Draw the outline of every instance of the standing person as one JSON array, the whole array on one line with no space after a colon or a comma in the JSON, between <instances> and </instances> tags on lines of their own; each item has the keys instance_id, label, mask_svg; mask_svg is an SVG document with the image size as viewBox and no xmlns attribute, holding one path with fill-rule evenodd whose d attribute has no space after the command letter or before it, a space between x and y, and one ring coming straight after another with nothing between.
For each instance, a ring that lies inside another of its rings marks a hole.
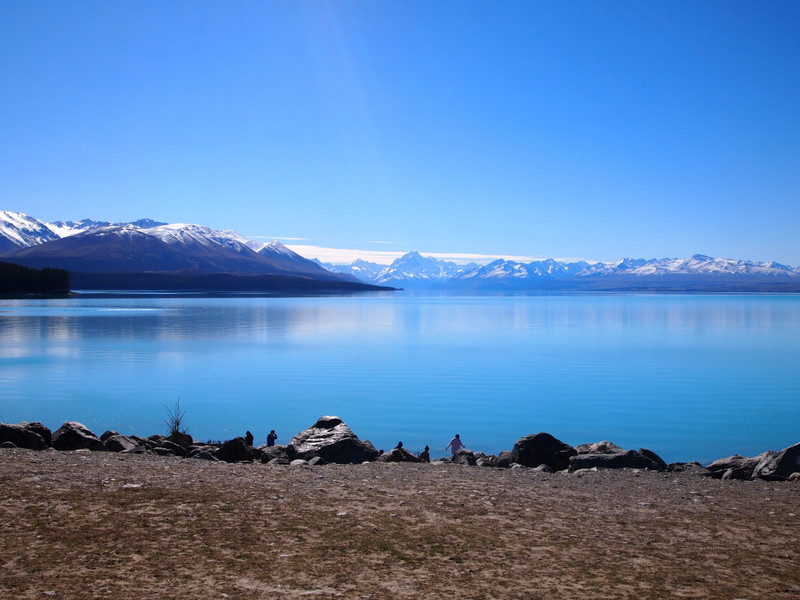
<instances>
[{"instance_id":1,"label":"standing person","mask_svg":"<svg viewBox=\"0 0 800 600\"><path fill-rule=\"evenodd\" d=\"M449 447L451 450L451 454L454 455L464 446L463 442L460 440L460 436L457 432L454 437L448 444L445 448L446 451Z\"/></svg>"},{"instance_id":2,"label":"standing person","mask_svg":"<svg viewBox=\"0 0 800 600\"><path fill-rule=\"evenodd\" d=\"M274 429L272 430L271 430L267 437L267 446L274 446L277 438L277 435Z\"/></svg>"}]
</instances>

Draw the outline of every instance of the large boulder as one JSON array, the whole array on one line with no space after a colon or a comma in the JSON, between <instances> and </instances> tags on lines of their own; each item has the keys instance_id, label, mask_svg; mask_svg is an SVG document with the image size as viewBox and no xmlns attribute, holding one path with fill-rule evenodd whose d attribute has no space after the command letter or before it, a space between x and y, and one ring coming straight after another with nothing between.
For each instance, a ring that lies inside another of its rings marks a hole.
<instances>
[{"instance_id":1,"label":"large boulder","mask_svg":"<svg viewBox=\"0 0 800 600\"><path fill-rule=\"evenodd\" d=\"M668 467L667 463L655 452L645 448L640 448L638 452L643 456L652 460L659 465L661 471L666 471Z\"/></svg>"},{"instance_id":2,"label":"large boulder","mask_svg":"<svg viewBox=\"0 0 800 600\"><path fill-rule=\"evenodd\" d=\"M182 457L186 457L188 453L186 448L179 444L172 442L169 438L163 441L158 447L166 449L174 453L174 455Z\"/></svg>"},{"instance_id":3,"label":"large boulder","mask_svg":"<svg viewBox=\"0 0 800 600\"><path fill-rule=\"evenodd\" d=\"M500 468L509 468L512 463L511 457L513 452L506 450L500 453L495 461L493 466Z\"/></svg>"},{"instance_id":4,"label":"large boulder","mask_svg":"<svg viewBox=\"0 0 800 600\"><path fill-rule=\"evenodd\" d=\"M113 433L103 440L103 436L101 436L106 450L113 452L130 452L138 446L141 445L135 440L128 436Z\"/></svg>"},{"instance_id":5,"label":"large boulder","mask_svg":"<svg viewBox=\"0 0 800 600\"><path fill-rule=\"evenodd\" d=\"M0 443L11 442L16 448L24 448L34 450L42 450L46 448L50 445L50 430L39 423L28 423L24 422L19 424L10 424L0 423ZM39 429L40 427L46 430L46 434Z\"/></svg>"},{"instance_id":6,"label":"large boulder","mask_svg":"<svg viewBox=\"0 0 800 600\"><path fill-rule=\"evenodd\" d=\"M451 462L454 464L458 464L466 466L477 466L477 460L474 454L470 449L462 448L455 453L452 457Z\"/></svg>"},{"instance_id":7,"label":"large boulder","mask_svg":"<svg viewBox=\"0 0 800 600\"><path fill-rule=\"evenodd\" d=\"M276 459L280 459L280 461L285 461L285 464L289 464L290 460L288 456L286 445L276 445L272 446L258 446L261 453L261 462L266 464Z\"/></svg>"},{"instance_id":8,"label":"large boulder","mask_svg":"<svg viewBox=\"0 0 800 600\"><path fill-rule=\"evenodd\" d=\"M537 434L531 434L517 440L511 452L510 462L519 464L528 467L535 467L545 464L555 471L566 470L570 465L570 457L577 455L576 449L546 433L542 432Z\"/></svg>"},{"instance_id":9,"label":"large boulder","mask_svg":"<svg viewBox=\"0 0 800 600\"><path fill-rule=\"evenodd\" d=\"M286 448L288 456L292 459L303 459L307 460L315 456L320 456L326 463L350 464L376 460L380 454L370 442L360 440L340 418L335 416L323 416L315 424L294 436Z\"/></svg>"},{"instance_id":10,"label":"large boulder","mask_svg":"<svg viewBox=\"0 0 800 600\"><path fill-rule=\"evenodd\" d=\"M589 469L593 468L604 469L617 469L626 468L649 469L657 471L663 471L661 465L633 450L611 453L589 453L572 456L569 460L569 470L572 472L582 469Z\"/></svg>"},{"instance_id":11,"label":"large boulder","mask_svg":"<svg viewBox=\"0 0 800 600\"><path fill-rule=\"evenodd\" d=\"M52 447L52 434L51 430L40 422L24 422L20 424L23 425L27 431L35 433L41 437L44 441L46 447Z\"/></svg>"},{"instance_id":12,"label":"large boulder","mask_svg":"<svg viewBox=\"0 0 800 600\"><path fill-rule=\"evenodd\" d=\"M721 479L726 479L747 480L751 479L755 468L764 457L763 454L758 457L745 457L737 454L732 456L719 459L709 464L706 468L713 473L714 477Z\"/></svg>"},{"instance_id":13,"label":"large boulder","mask_svg":"<svg viewBox=\"0 0 800 600\"><path fill-rule=\"evenodd\" d=\"M184 449L188 449L193 443L193 439L191 435L185 432L176 431L170 434L167 438L167 440L184 448Z\"/></svg>"},{"instance_id":14,"label":"large boulder","mask_svg":"<svg viewBox=\"0 0 800 600\"><path fill-rule=\"evenodd\" d=\"M77 422L65 422L53 435L52 440L52 444L55 449L65 451L85 449L96 451L104 451L105 447L103 443L97 436L81 423Z\"/></svg>"},{"instance_id":15,"label":"large boulder","mask_svg":"<svg viewBox=\"0 0 800 600\"><path fill-rule=\"evenodd\" d=\"M412 462L416 463L423 462L419 457L413 454L404 448L395 448L390 451L380 455L379 460L383 462Z\"/></svg>"},{"instance_id":16,"label":"large boulder","mask_svg":"<svg viewBox=\"0 0 800 600\"><path fill-rule=\"evenodd\" d=\"M782 450L776 453L772 453L761 455L762 459L754 469L752 477L769 480L787 480L794 472L800 472L800 443L799 443Z\"/></svg>"},{"instance_id":17,"label":"large boulder","mask_svg":"<svg viewBox=\"0 0 800 600\"><path fill-rule=\"evenodd\" d=\"M250 461L254 458L253 447L246 445L246 440L242 437L237 437L233 439L226 441L219 449L216 456L219 460L231 463L235 462Z\"/></svg>"}]
</instances>

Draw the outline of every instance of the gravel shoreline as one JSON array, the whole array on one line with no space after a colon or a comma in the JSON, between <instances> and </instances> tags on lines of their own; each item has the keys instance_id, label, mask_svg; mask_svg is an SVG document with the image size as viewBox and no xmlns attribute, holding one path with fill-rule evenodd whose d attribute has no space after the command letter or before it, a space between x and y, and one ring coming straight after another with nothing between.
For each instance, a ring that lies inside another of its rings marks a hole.
<instances>
[{"instance_id":1,"label":"gravel shoreline","mask_svg":"<svg viewBox=\"0 0 800 600\"><path fill-rule=\"evenodd\" d=\"M627 470L547 474L528 469L490 469L447 464L372 463L307 467L211 462L150 455L79 451L67 452L0 449L0 512L4 524L0 538L0 597L17 598L326 598L617 598L800 598L800 486L799 482L727 481L685 474Z\"/></svg>"}]
</instances>

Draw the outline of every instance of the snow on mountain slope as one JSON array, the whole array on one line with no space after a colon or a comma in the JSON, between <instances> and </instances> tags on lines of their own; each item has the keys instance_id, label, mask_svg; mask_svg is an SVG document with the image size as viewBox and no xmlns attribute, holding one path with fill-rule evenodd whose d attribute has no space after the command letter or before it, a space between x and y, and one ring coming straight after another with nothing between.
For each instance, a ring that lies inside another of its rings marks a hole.
<instances>
[{"instance_id":1,"label":"snow on mountain slope","mask_svg":"<svg viewBox=\"0 0 800 600\"><path fill-rule=\"evenodd\" d=\"M218 246L240 254L248 254L253 252L247 244L248 240L235 232L229 231L219 231L203 226L192 224L175 223L140 229L145 234L150 235L172 246L182 246L188 248L211 248Z\"/></svg>"},{"instance_id":2,"label":"snow on mountain slope","mask_svg":"<svg viewBox=\"0 0 800 600\"><path fill-rule=\"evenodd\" d=\"M48 224L22 213L7 211L0 211L0 251L13 250L17 248L24 248L48 242L60 237Z\"/></svg>"},{"instance_id":3,"label":"snow on mountain slope","mask_svg":"<svg viewBox=\"0 0 800 600\"><path fill-rule=\"evenodd\" d=\"M570 262L548 259L524 263L501 259L486 265L462 265L425 256L415 251L407 253L388 266L358 260L348 265L330 265L308 260L278 242L266 244L249 240L234 231L219 231L201 225L178 223L168 224L145 219L123 224L90 220L47 223L18 212L0 211L0 256L18 256L26 249L47 245L68 238L79 238L76 244L61 244L24 253L29 256L56 256L65 252L81 252L85 261L91 252L98 252L96 260L104 260L96 246L115 237L113 253L119 258L127 252L150 252L161 266L180 265L187 269L229 269L233 272L297 272L311 276L356 278L364 282L413 289L440 287L479 289L534 289L543 285L571 285L570 281L578 282L620 278L673 278L677 277L729 279L736 277L773 279L777 281L796 280L800 275L800 267L794 268L775 262L757 262L720 258L697 254L688 258L636 259L627 258L616 262ZM174 250L169 252L152 244L156 241ZM120 244L122 240L133 245L126 251ZM132 263L140 264L140 257L129 256Z\"/></svg>"},{"instance_id":4,"label":"snow on mountain slope","mask_svg":"<svg viewBox=\"0 0 800 600\"><path fill-rule=\"evenodd\" d=\"M576 275L584 277L626 275L635 277L650 276L683 275L713 275L717 276L732 275L755 275L771 277L794 276L799 272L795 269L775 262L763 263L756 263L749 261L721 258L715 258L697 254L685 259L670 258L643 260L645 259L627 259L614 263L597 263L587 267Z\"/></svg>"},{"instance_id":5,"label":"snow on mountain slope","mask_svg":"<svg viewBox=\"0 0 800 600\"><path fill-rule=\"evenodd\" d=\"M471 269L474 265L462 266L452 262L422 256L418 251L412 251L395 260L392 264L384 268L373 276L372 282L382 285L386 285L413 288L430 287L449 279L465 270Z\"/></svg>"},{"instance_id":6,"label":"snow on mountain slope","mask_svg":"<svg viewBox=\"0 0 800 600\"><path fill-rule=\"evenodd\" d=\"M329 263L325 263L316 258L311 260L326 270L336 273L348 275L367 283L372 283L376 280L377 276L387 266L380 264L367 261L362 259L358 259L349 264L343 265L338 265Z\"/></svg>"},{"instance_id":7,"label":"snow on mountain slope","mask_svg":"<svg viewBox=\"0 0 800 600\"><path fill-rule=\"evenodd\" d=\"M151 219L145 218L136 221L123 223L124 222L113 223L105 221L97 221L90 219L84 219L80 221L56 221L46 224L60 237L66 237L77 234L100 227L119 226L133 225L136 228L142 229L165 225L166 223L155 221Z\"/></svg>"}]
</instances>

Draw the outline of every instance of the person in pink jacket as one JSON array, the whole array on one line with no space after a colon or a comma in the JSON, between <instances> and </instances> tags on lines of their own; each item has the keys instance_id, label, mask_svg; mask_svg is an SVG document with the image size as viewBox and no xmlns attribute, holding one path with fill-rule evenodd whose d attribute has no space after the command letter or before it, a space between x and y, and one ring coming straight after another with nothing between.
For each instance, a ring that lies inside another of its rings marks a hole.
<instances>
[{"instance_id":1,"label":"person in pink jacket","mask_svg":"<svg viewBox=\"0 0 800 600\"><path fill-rule=\"evenodd\" d=\"M452 455L455 455L464 445L460 438L460 434L455 434L455 436L448 444L445 448L446 451L450 447Z\"/></svg>"}]
</instances>

